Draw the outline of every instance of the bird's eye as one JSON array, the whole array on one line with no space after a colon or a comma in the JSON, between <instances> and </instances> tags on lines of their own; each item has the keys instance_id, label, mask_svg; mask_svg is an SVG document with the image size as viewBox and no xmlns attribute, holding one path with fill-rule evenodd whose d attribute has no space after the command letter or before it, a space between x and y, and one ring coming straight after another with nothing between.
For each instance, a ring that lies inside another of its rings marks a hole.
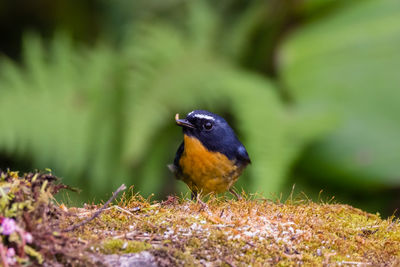
<instances>
[{"instance_id":1,"label":"bird's eye","mask_svg":"<svg viewBox=\"0 0 400 267\"><path fill-rule=\"evenodd\" d=\"M209 130L211 130L213 126L213 124L209 122L208 122L204 124L204 129Z\"/></svg>"}]
</instances>

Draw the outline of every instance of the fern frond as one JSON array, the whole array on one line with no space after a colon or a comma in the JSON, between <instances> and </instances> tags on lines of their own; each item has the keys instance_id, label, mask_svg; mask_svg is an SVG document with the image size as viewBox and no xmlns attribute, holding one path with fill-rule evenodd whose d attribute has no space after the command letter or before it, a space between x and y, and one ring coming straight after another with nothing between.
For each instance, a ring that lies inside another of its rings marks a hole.
<instances>
[{"instance_id":1,"label":"fern frond","mask_svg":"<svg viewBox=\"0 0 400 267\"><path fill-rule=\"evenodd\" d=\"M215 55L212 51L205 49L200 49L192 43L190 38L180 33L175 29L158 25L154 25L141 32L142 42L129 44L132 50L127 56L141 54L141 63L136 65L131 77L142 77L137 84L138 78L133 78L128 91L130 95L128 109L129 119L126 123L127 127L127 137L123 155L124 161L145 164L141 155L159 148L152 145L157 139L162 138L164 133L159 130L169 124L173 124L173 113L178 112L184 113L191 110L205 107L210 108L214 111L221 111L227 108L231 110L238 121L239 130L243 135L253 160L251 185L253 190L262 188L265 192L278 190L287 174L287 170L302 146L304 140L300 130L297 134L291 132L297 123L298 116L291 116L276 95L276 89L273 83L260 76L244 71L223 58ZM315 137L320 131L318 130L309 135ZM291 138L300 142L290 142ZM135 57L130 58L134 61Z\"/></svg>"},{"instance_id":2,"label":"fern frond","mask_svg":"<svg viewBox=\"0 0 400 267\"><path fill-rule=\"evenodd\" d=\"M0 134L0 149L8 154L33 158L35 168L51 167L59 176L67 177L67 183L84 188L88 192L106 192L111 185L123 182L138 185L137 189L146 193L159 192L172 180L163 180L167 174L166 164L172 160L180 138L173 119L175 112L183 114L194 109L205 108L220 113L229 110L236 120L236 127L250 154L253 164L249 169L245 185L252 191L277 191L285 179L290 165L305 143L319 134L322 128L316 126L309 129L310 116L304 116L295 109L290 111L279 99L275 85L267 79L236 66L231 59L215 51L212 47L215 30L218 26L218 18L202 2L199 9L191 12L192 19L186 33L164 23L145 24L134 28L118 51L100 44L89 50L78 48L65 36L59 35L46 47L36 36L28 36L25 43L23 68L7 60L1 61L0 80L0 123L4 126Z\"/></svg>"}]
</instances>

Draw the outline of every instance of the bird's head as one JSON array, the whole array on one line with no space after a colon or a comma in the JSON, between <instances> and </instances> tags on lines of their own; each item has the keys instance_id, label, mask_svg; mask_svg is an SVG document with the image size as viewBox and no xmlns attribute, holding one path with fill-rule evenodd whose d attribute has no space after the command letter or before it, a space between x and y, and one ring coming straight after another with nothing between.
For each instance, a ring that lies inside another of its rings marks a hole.
<instances>
[{"instance_id":1,"label":"bird's head","mask_svg":"<svg viewBox=\"0 0 400 267\"><path fill-rule=\"evenodd\" d=\"M226 121L225 119L218 115L204 110L195 110L189 113L188 113L185 119L179 119L179 114L176 114L175 118L177 125L181 126L185 135L196 138L209 150L224 153L229 159L237 159L238 157L242 157L244 161L250 162L246 150L236 136L233 130Z\"/></svg>"}]
</instances>

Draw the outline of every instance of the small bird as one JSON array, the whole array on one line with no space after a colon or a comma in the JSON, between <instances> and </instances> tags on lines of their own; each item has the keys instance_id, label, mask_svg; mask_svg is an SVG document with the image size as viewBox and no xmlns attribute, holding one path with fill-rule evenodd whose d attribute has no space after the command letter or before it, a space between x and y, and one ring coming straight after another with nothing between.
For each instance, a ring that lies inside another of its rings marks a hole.
<instances>
[{"instance_id":1,"label":"small bird","mask_svg":"<svg viewBox=\"0 0 400 267\"><path fill-rule=\"evenodd\" d=\"M177 150L173 164L168 165L169 169L175 174L176 178L184 181L188 186L192 192L192 199L199 193L205 194L212 193L221 193L228 190L239 199L240 197L230 188L237 180L246 166L251 162L248 154L244 146L238 139L232 129L222 117L208 111L202 110L195 110L187 114L186 119L179 119L179 114L176 114L175 119L177 125L183 127L184 140Z\"/></svg>"}]
</instances>

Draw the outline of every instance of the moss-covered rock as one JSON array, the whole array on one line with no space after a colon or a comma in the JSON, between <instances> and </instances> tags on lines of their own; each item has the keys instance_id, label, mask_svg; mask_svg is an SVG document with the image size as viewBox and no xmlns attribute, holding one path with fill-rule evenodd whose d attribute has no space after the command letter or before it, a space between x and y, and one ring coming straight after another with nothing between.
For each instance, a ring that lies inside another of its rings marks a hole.
<instances>
[{"instance_id":1,"label":"moss-covered rock","mask_svg":"<svg viewBox=\"0 0 400 267\"><path fill-rule=\"evenodd\" d=\"M70 264L116 266L127 264L131 266L195 266L204 265L208 266L321 265L386 265L393 266L400 265L400 221L393 217L384 220L377 214L370 214L347 205L322 203L303 201L281 203L254 196L235 201L221 197L210 197L206 203L198 202L176 197L170 197L165 202L153 202L136 194L124 195L117 204L103 209L103 205L86 205L82 208L59 205L54 202L52 195L65 186L54 183L57 179L48 173L19 175L13 172L0 174L0 209L1 263L5 266L4 261L11 257L5 256L10 248L17 251L15 258L22 264ZM82 226L70 228L72 224L76 226L82 221ZM26 233L30 233L34 237L31 241ZM12 223L16 223L17 228L12 228Z\"/></svg>"},{"instance_id":2,"label":"moss-covered rock","mask_svg":"<svg viewBox=\"0 0 400 267\"><path fill-rule=\"evenodd\" d=\"M71 235L85 240L89 243L96 243L100 252L111 253L124 253L121 247L131 241L145 242L146 246L140 247L139 252L144 248L160 260L159 265L175 264L189 266L203 264L238 266L273 264L283 265L302 264L310 265L333 264L364 264L375 265L400 263L400 223L395 218L381 219L379 214L370 214L347 205L319 203L319 204L308 201L299 201L295 203L277 203L264 199L248 198L238 201L212 197L204 204L178 198L164 202L150 202L136 194L132 199L124 197L118 205L105 211L103 216L77 230ZM96 238L89 234L92 231L96 231Z\"/></svg>"}]
</instances>

